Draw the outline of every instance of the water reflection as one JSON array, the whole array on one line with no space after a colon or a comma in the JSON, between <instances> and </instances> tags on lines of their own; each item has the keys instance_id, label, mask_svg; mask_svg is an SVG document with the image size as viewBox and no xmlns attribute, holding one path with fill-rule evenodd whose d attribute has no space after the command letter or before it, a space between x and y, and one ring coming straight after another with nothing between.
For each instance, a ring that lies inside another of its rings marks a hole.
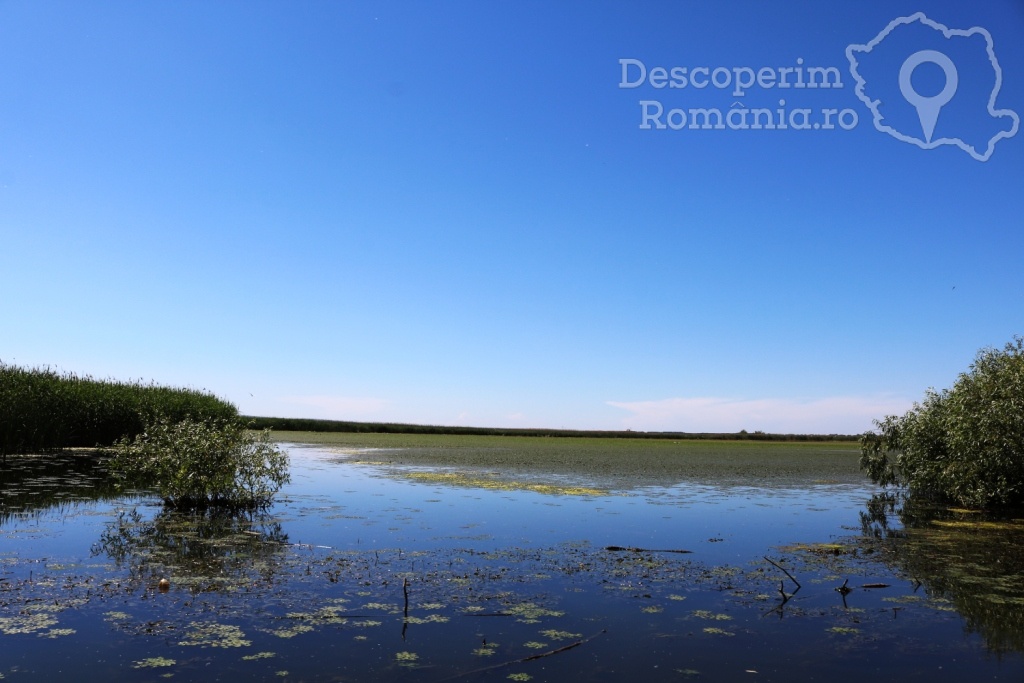
<instances>
[{"instance_id":1,"label":"water reflection","mask_svg":"<svg viewBox=\"0 0 1024 683\"><path fill-rule=\"evenodd\" d=\"M974 511L939 507L900 493L884 493L873 496L860 516L864 534L874 540L882 560L900 574L922 585L930 597L948 600L964 620L967 632L981 634L990 652L1024 652L1024 518L1024 512L1018 510L1017 515L993 516Z\"/></svg>"},{"instance_id":2,"label":"water reflection","mask_svg":"<svg viewBox=\"0 0 1024 683\"><path fill-rule=\"evenodd\" d=\"M106 466L106 459L100 454L91 452L67 452L45 455L11 456L0 467L0 527L14 520L32 519L49 510L59 513L65 513L84 502L110 499L118 495L119 489L109 476Z\"/></svg>"},{"instance_id":3,"label":"water reflection","mask_svg":"<svg viewBox=\"0 0 1024 683\"><path fill-rule=\"evenodd\" d=\"M119 511L116 518L107 524L93 550L93 555L105 555L129 573L129 585L157 587L162 579L177 587L188 586L195 591L236 590L243 586L271 584L283 567L282 552L289 541L278 520L265 512L216 510L186 511L163 508L149 520L135 508Z\"/></svg>"}]
</instances>

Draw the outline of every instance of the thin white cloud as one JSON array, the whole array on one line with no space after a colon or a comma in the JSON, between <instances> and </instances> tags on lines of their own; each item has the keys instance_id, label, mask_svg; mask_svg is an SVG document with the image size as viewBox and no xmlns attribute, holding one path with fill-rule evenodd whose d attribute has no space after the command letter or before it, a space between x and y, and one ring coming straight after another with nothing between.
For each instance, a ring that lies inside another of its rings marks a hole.
<instances>
[{"instance_id":1,"label":"thin white cloud","mask_svg":"<svg viewBox=\"0 0 1024 683\"><path fill-rule=\"evenodd\" d=\"M286 403L313 408L318 417L343 420L371 416L378 414L385 410L388 404L386 399L350 397L327 395L307 395L303 396L287 396L280 399Z\"/></svg>"},{"instance_id":2,"label":"thin white cloud","mask_svg":"<svg viewBox=\"0 0 1024 683\"><path fill-rule=\"evenodd\" d=\"M782 398L752 399L736 399L709 397L673 398L658 400L627 402L607 401L608 405L627 411L632 414L622 420L622 427L645 431L721 432L728 433L744 430L776 433L857 434L872 428L872 421L891 414L902 414L912 407L912 400L890 395L873 396L840 396L805 400Z\"/></svg>"}]
</instances>

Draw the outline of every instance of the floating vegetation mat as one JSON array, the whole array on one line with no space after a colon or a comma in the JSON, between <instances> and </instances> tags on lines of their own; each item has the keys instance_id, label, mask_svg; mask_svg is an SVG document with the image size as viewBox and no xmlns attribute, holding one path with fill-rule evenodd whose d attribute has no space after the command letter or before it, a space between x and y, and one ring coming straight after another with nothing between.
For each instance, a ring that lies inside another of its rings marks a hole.
<instances>
[{"instance_id":1,"label":"floating vegetation mat","mask_svg":"<svg viewBox=\"0 0 1024 683\"><path fill-rule=\"evenodd\" d=\"M589 496L609 495L609 490L572 484L542 483L499 476L483 476L479 474L466 472L440 472L404 471L401 475L414 480L462 487L512 491L528 491L548 495Z\"/></svg>"}]
</instances>

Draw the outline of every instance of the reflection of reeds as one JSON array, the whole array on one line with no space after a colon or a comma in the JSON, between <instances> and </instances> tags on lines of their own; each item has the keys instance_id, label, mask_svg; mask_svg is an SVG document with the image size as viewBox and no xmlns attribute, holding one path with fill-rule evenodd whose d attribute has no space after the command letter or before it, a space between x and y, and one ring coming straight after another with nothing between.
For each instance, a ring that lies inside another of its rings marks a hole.
<instances>
[{"instance_id":1,"label":"reflection of reeds","mask_svg":"<svg viewBox=\"0 0 1024 683\"><path fill-rule=\"evenodd\" d=\"M104 458L93 453L79 454L67 452L55 454L11 457L0 472L0 527L15 519L32 519L45 512L67 514L85 502L108 499L124 493L118 484L109 477Z\"/></svg>"},{"instance_id":2,"label":"reflection of reeds","mask_svg":"<svg viewBox=\"0 0 1024 683\"><path fill-rule=\"evenodd\" d=\"M121 437L139 434L148 422L159 415L175 421L188 417L194 419L230 419L238 415L235 406L206 392L192 389L172 388L138 382L121 382L57 372L49 368L27 369L0 363L0 455L40 452L68 447L109 445Z\"/></svg>"}]
</instances>

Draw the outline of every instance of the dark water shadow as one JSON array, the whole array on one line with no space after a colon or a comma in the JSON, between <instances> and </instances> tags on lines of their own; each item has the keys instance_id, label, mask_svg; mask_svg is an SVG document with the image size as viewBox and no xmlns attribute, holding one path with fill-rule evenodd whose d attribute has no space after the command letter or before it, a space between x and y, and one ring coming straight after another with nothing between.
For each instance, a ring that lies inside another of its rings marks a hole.
<instances>
[{"instance_id":1,"label":"dark water shadow","mask_svg":"<svg viewBox=\"0 0 1024 683\"><path fill-rule=\"evenodd\" d=\"M929 597L946 600L963 617L966 632L979 634L992 653L1024 652L1024 511L1019 510L998 515L945 507L899 492L874 495L860 514L862 531L879 551L876 556L898 574L920 585Z\"/></svg>"},{"instance_id":2,"label":"dark water shadow","mask_svg":"<svg viewBox=\"0 0 1024 683\"><path fill-rule=\"evenodd\" d=\"M39 455L9 456L0 468L0 526L16 520L32 519L48 511L63 514L86 502L108 500L123 494L123 488L110 476L105 455L92 451L68 451L59 453Z\"/></svg>"}]
</instances>

